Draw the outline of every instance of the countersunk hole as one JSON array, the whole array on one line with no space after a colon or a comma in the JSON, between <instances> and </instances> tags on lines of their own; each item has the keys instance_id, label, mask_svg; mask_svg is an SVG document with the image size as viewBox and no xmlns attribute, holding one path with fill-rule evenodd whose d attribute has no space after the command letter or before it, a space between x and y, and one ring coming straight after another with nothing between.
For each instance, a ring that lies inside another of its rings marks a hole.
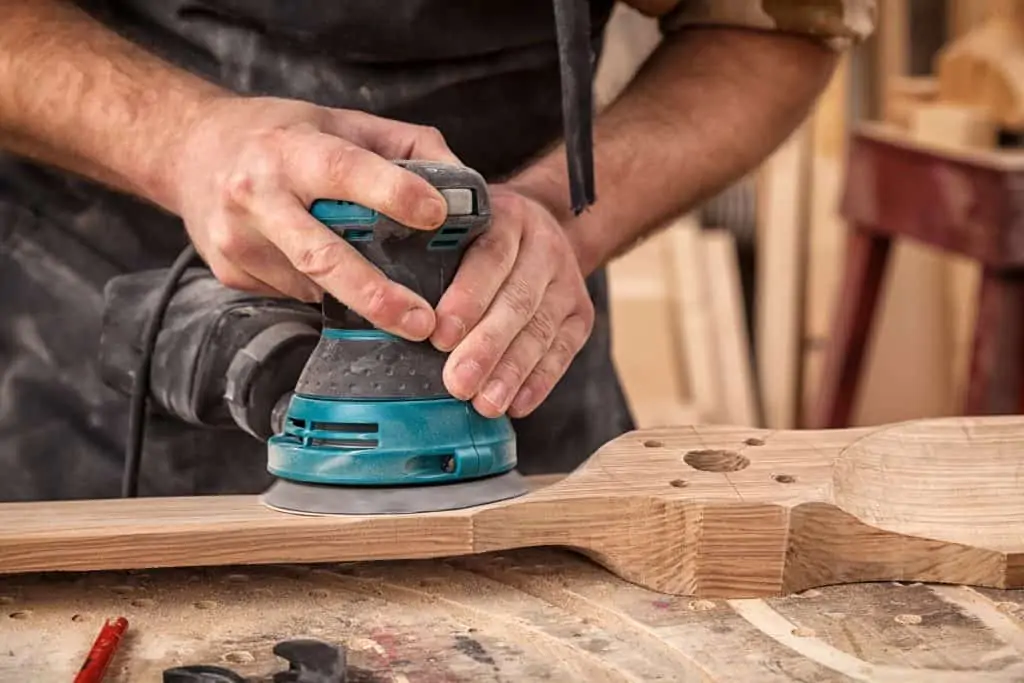
<instances>
[{"instance_id":1,"label":"countersunk hole","mask_svg":"<svg viewBox=\"0 0 1024 683\"><path fill-rule=\"evenodd\" d=\"M683 479L675 479L669 482L670 486L677 488L683 488L688 486L688 482Z\"/></svg>"},{"instance_id":2,"label":"countersunk hole","mask_svg":"<svg viewBox=\"0 0 1024 683\"><path fill-rule=\"evenodd\" d=\"M22 620L27 619L31 616L32 612L29 610L22 610L20 611L16 611L9 614L9 618Z\"/></svg>"},{"instance_id":3,"label":"countersunk hole","mask_svg":"<svg viewBox=\"0 0 1024 683\"><path fill-rule=\"evenodd\" d=\"M737 452L721 450L695 450L685 453L684 462L691 467L698 470L710 472L732 472L742 470L749 466L750 460Z\"/></svg>"},{"instance_id":4,"label":"countersunk hole","mask_svg":"<svg viewBox=\"0 0 1024 683\"><path fill-rule=\"evenodd\" d=\"M772 475L772 479L780 483L787 484L796 483L796 477L792 475L784 474L775 474L777 475Z\"/></svg>"},{"instance_id":5,"label":"countersunk hole","mask_svg":"<svg viewBox=\"0 0 1024 683\"><path fill-rule=\"evenodd\" d=\"M75 614L71 616L71 621L76 622L81 622L85 621L86 617L84 615L80 614Z\"/></svg>"},{"instance_id":6,"label":"countersunk hole","mask_svg":"<svg viewBox=\"0 0 1024 683\"><path fill-rule=\"evenodd\" d=\"M763 439L755 438L752 437L745 440L744 443L749 446L761 446L765 443Z\"/></svg>"},{"instance_id":7,"label":"countersunk hole","mask_svg":"<svg viewBox=\"0 0 1024 683\"><path fill-rule=\"evenodd\" d=\"M664 446L663 442L654 439L650 439L643 442L643 446L647 448L660 448Z\"/></svg>"}]
</instances>

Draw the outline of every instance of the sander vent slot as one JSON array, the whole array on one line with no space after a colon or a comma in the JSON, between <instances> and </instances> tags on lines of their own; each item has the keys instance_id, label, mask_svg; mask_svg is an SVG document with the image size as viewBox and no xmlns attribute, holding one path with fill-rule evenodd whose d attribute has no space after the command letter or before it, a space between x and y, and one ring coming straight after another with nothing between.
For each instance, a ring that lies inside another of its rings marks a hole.
<instances>
[{"instance_id":1,"label":"sander vent slot","mask_svg":"<svg viewBox=\"0 0 1024 683\"><path fill-rule=\"evenodd\" d=\"M312 422L311 429L318 431L327 431L345 433L375 433L379 431L379 425L376 423L342 423L320 422Z\"/></svg>"},{"instance_id":2,"label":"sander vent slot","mask_svg":"<svg viewBox=\"0 0 1024 683\"><path fill-rule=\"evenodd\" d=\"M326 447L348 449L361 449L376 448L380 443L374 439L327 439L315 438L310 440L310 445L318 447Z\"/></svg>"}]
</instances>

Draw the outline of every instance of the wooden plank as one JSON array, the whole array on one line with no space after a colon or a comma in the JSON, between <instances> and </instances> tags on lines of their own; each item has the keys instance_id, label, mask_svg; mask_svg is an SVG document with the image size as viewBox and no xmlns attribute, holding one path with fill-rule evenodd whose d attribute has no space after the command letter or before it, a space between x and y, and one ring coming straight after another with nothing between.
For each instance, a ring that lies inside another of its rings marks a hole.
<instances>
[{"instance_id":1,"label":"wooden plank","mask_svg":"<svg viewBox=\"0 0 1024 683\"><path fill-rule=\"evenodd\" d=\"M711 312L714 322L714 342L717 346L718 370L722 399L720 407L721 423L739 426L759 426L761 422L754 389L751 349L742 296L735 237L727 229L711 228L702 231L703 260L707 289L711 298Z\"/></svg>"},{"instance_id":2,"label":"wooden plank","mask_svg":"<svg viewBox=\"0 0 1024 683\"><path fill-rule=\"evenodd\" d=\"M698 422L699 408L691 398L684 356L677 341L674 317L678 292L672 285L673 267L669 250L670 235L658 233L609 264L609 312L612 329L612 355L631 411L638 427L649 427Z\"/></svg>"},{"instance_id":3,"label":"wooden plank","mask_svg":"<svg viewBox=\"0 0 1024 683\"><path fill-rule=\"evenodd\" d=\"M14 503L0 505L0 572L11 573L296 562L302 563L452 557L536 546L565 546L582 551L625 580L663 593L735 598L779 595L820 585L858 581L917 580L1004 588L1024 586L1024 479L1018 476L1024 416L926 420L874 428L825 431L771 431L739 427L669 428L636 431L611 441L567 478L519 498L472 509L418 515L323 517L285 514L263 507L255 496Z\"/></svg>"},{"instance_id":4,"label":"wooden plank","mask_svg":"<svg viewBox=\"0 0 1024 683\"><path fill-rule=\"evenodd\" d=\"M673 305L674 336L687 380L688 394L702 423L720 423L725 420L722 409L723 402L719 355L715 342L715 323L703 254L701 227L691 214L673 222L664 233L664 253L671 260L667 272Z\"/></svg>"},{"instance_id":5,"label":"wooden plank","mask_svg":"<svg viewBox=\"0 0 1024 683\"><path fill-rule=\"evenodd\" d=\"M755 321L757 332L757 367L764 426L775 429L796 428L801 375L800 366L803 298L800 288L805 276L806 222L809 149L810 136L806 126L802 126L771 156L761 170L758 205L757 294Z\"/></svg>"},{"instance_id":6,"label":"wooden plank","mask_svg":"<svg viewBox=\"0 0 1024 683\"><path fill-rule=\"evenodd\" d=\"M812 136L809 191L810 200L806 278L804 284L804 302L802 372L803 382L799 424L805 424L806 416L813 414L813 405L820 390L825 348L839 291L847 228L839 213L839 200L843 177L848 127L848 91L850 87L851 55L845 54L832 80L818 102L809 124Z\"/></svg>"},{"instance_id":7,"label":"wooden plank","mask_svg":"<svg viewBox=\"0 0 1024 683\"><path fill-rule=\"evenodd\" d=\"M1020 591L977 591L962 587L882 583L839 586L768 599L711 600L658 595L614 577L576 555L548 548L447 560L219 568L0 577L0 637L4 644L0 680L71 681L104 618L121 613L129 620L128 634L109 672L109 681L158 681L167 667L204 664L226 667L251 680L267 681L286 664L272 653L279 640L308 636L347 649L348 681L439 683L519 681L633 681L799 683L897 682L924 680L934 683L1009 683L1024 678Z\"/></svg>"}]
</instances>

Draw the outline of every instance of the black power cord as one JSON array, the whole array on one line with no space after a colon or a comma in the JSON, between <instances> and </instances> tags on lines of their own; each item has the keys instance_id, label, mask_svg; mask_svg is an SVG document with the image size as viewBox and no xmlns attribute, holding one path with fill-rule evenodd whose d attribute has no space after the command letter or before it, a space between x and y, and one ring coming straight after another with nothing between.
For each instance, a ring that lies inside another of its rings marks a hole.
<instances>
[{"instance_id":1,"label":"black power cord","mask_svg":"<svg viewBox=\"0 0 1024 683\"><path fill-rule=\"evenodd\" d=\"M133 384L129 414L128 436L126 446L121 492L123 498L137 498L140 465L142 456L145 424L150 388L150 369L157 338L162 325L165 313L181 278L187 268L197 256L194 246L190 244L179 253L167 275L155 308L151 314L145 329L140 360Z\"/></svg>"}]
</instances>

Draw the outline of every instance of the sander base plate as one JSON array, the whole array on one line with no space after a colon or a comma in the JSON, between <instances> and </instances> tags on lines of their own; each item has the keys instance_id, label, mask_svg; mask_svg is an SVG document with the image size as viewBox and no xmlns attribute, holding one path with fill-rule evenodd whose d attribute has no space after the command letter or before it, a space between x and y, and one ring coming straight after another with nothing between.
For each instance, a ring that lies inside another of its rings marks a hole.
<instances>
[{"instance_id":1,"label":"sander base plate","mask_svg":"<svg viewBox=\"0 0 1024 683\"><path fill-rule=\"evenodd\" d=\"M529 491L526 479L514 469L503 474L455 483L418 486L375 487L314 484L278 479L259 497L262 504L272 509L287 513L314 516L351 515L364 516L373 515L425 513L469 508L510 499L523 495Z\"/></svg>"}]
</instances>

